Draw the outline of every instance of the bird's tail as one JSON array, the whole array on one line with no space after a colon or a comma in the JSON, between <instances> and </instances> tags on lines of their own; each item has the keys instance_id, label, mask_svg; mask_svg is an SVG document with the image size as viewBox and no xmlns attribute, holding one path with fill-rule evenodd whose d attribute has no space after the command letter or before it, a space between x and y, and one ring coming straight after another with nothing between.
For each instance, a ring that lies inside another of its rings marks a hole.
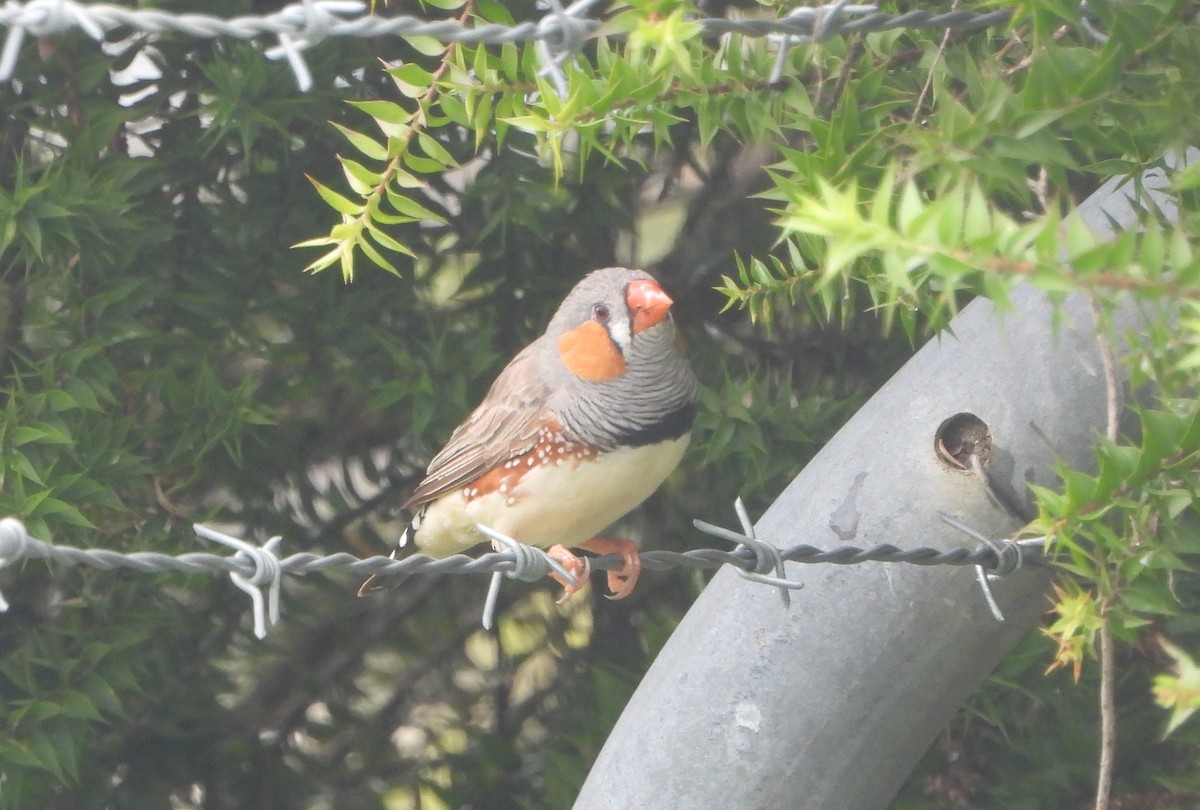
<instances>
[{"instance_id":1,"label":"bird's tail","mask_svg":"<svg viewBox=\"0 0 1200 810\"><path fill-rule=\"evenodd\" d=\"M396 588L409 578L408 574L397 575L382 577L374 574L364 581L357 592L357 596L362 597L371 595L379 592ZM396 560L409 544L411 534L415 527L410 525L402 534L395 548L388 557Z\"/></svg>"}]
</instances>

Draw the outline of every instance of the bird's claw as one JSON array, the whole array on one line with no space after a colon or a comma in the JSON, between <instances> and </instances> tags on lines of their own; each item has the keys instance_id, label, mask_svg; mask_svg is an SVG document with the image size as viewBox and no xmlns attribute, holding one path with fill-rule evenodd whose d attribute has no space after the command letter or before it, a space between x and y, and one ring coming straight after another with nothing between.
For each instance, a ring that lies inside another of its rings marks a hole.
<instances>
[{"instance_id":1,"label":"bird's claw","mask_svg":"<svg viewBox=\"0 0 1200 810\"><path fill-rule=\"evenodd\" d=\"M600 554L618 553L622 558L622 568L608 572L607 582L610 593L605 597L614 601L626 598L634 591L642 569L640 557L636 544L627 540L617 540L605 538L594 538L581 545L584 549Z\"/></svg>"},{"instance_id":2,"label":"bird's claw","mask_svg":"<svg viewBox=\"0 0 1200 810\"><path fill-rule=\"evenodd\" d=\"M555 572L550 573L550 577L561 584L565 588L562 595L556 602L561 604L578 591L587 583L590 573L590 564L587 558L578 556L561 544L557 544L547 549L547 554L564 568L575 579L573 584Z\"/></svg>"},{"instance_id":3,"label":"bird's claw","mask_svg":"<svg viewBox=\"0 0 1200 810\"><path fill-rule=\"evenodd\" d=\"M622 558L622 568L607 572L607 583L610 593L605 597L614 601L626 598L634 591L642 569L639 552L632 541L594 538L581 544L581 548L599 554L619 554ZM582 588L587 581L590 573L590 564L587 557L580 557L559 543L546 550L548 554L575 578L575 585L571 584L554 572L549 575L564 586L564 595L558 600L560 604Z\"/></svg>"}]
</instances>

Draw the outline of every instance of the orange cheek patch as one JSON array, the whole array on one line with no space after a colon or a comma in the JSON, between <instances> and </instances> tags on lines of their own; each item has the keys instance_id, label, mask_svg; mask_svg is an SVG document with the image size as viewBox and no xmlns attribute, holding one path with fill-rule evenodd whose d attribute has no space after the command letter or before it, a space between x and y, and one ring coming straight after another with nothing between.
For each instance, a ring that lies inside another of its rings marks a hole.
<instances>
[{"instance_id":1,"label":"orange cheek patch","mask_svg":"<svg viewBox=\"0 0 1200 810\"><path fill-rule=\"evenodd\" d=\"M616 379L624 374L626 368L624 359L603 326L594 321L587 321L582 325L562 335L558 341L558 349L564 365L573 373L582 379L592 382L598 382Z\"/></svg>"}]
</instances>

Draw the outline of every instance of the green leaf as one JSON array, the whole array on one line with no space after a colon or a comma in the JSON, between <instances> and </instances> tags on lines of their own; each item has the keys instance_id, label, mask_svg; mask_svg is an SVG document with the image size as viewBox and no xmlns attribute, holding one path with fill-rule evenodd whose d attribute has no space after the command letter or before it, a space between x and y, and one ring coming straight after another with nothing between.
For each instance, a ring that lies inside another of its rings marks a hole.
<instances>
[{"instance_id":1,"label":"green leaf","mask_svg":"<svg viewBox=\"0 0 1200 810\"><path fill-rule=\"evenodd\" d=\"M407 125L411 122L413 114L405 110L396 103L382 100L370 100L366 101L352 101L348 103L369 115L379 123L399 127Z\"/></svg>"},{"instance_id":2,"label":"green leaf","mask_svg":"<svg viewBox=\"0 0 1200 810\"><path fill-rule=\"evenodd\" d=\"M414 258L417 258L416 254L407 247L384 231L373 225L369 225L367 230L373 239L386 249Z\"/></svg>"},{"instance_id":3,"label":"green leaf","mask_svg":"<svg viewBox=\"0 0 1200 810\"><path fill-rule=\"evenodd\" d=\"M84 693L69 688L60 695L59 703L65 716L80 719L96 721L101 721L103 718L93 702Z\"/></svg>"},{"instance_id":4,"label":"green leaf","mask_svg":"<svg viewBox=\"0 0 1200 810\"><path fill-rule=\"evenodd\" d=\"M335 263L342 259L345 249L344 244L336 240L327 240L325 244L336 244L336 247L315 259L303 268L303 272L310 273L315 273L327 269ZM295 247L310 246L305 243L298 243ZM309 243L315 243L319 240L309 240ZM352 276L352 266L351 268L351 278Z\"/></svg>"},{"instance_id":5,"label":"green leaf","mask_svg":"<svg viewBox=\"0 0 1200 810\"><path fill-rule=\"evenodd\" d=\"M440 215L427 208L410 197L396 193L389 189L387 193L388 202L398 213L416 220L425 220L445 224L445 219Z\"/></svg>"},{"instance_id":6,"label":"green leaf","mask_svg":"<svg viewBox=\"0 0 1200 810\"><path fill-rule=\"evenodd\" d=\"M86 518L76 506L60 499L46 496L38 505L35 511L29 512L43 518L52 517L56 523L76 526L89 529L96 528L94 524Z\"/></svg>"},{"instance_id":7,"label":"green leaf","mask_svg":"<svg viewBox=\"0 0 1200 810\"><path fill-rule=\"evenodd\" d=\"M451 168L457 165L456 161L450 153L437 141L429 135L420 131L417 135L419 144L426 155L440 163L443 168Z\"/></svg>"},{"instance_id":8,"label":"green leaf","mask_svg":"<svg viewBox=\"0 0 1200 810\"><path fill-rule=\"evenodd\" d=\"M37 426L15 426L10 433L13 446L21 446L32 443L39 443L55 445L70 445L74 443L72 437L60 428L40 422Z\"/></svg>"},{"instance_id":9,"label":"green leaf","mask_svg":"<svg viewBox=\"0 0 1200 810\"><path fill-rule=\"evenodd\" d=\"M925 213L925 206L921 198L920 192L914 183L905 183L902 189L897 209L896 224L899 231L906 234L911 233L914 223Z\"/></svg>"},{"instance_id":10,"label":"green leaf","mask_svg":"<svg viewBox=\"0 0 1200 810\"><path fill-rule=\"evenodd\" d=\"M419 53L425 56L436 57L442 55L446 49L446 45L434 37L422 35L406 35L402 38Z\"/></svg>"},{"instance_id":11,"label":"green leaf","mask_svg":"<svg viewBox=\"0 0 1200 810\"><path fill-rule=\"evenodd\" d=\"M407 152L403 156L402 160L408 168L420 174L440 174L446 167L438 161L429 158L416 155L411 152Z\"/></svg>"},{"instance_id":12,"label":"green leaf","mask_svg":"<svg viewBox=\"0 0 1200 810\"><path fill-rule=\"evenodd\" d=\"M77 377L71 377L62 384L62 391L71 397L76 407L95 412L105 411L92 387ZM111 399L111 396L106 396L106 399Z\"/></svg>"},{"instance_id":13,"label":"green leaf","mask_svg":"<svg viewBox=\"0 0 1200 810\"><path fill-rule=\"evenodd\" d=\"M38 219L30 217L24 217L17 221L19 229L25 241L29 246L34 257L40 260L44 258L42 232Z\"/></svg>"},{"instance_id":14,"label":"green leaf","mask_svg":"<svg viewBox=\"0 0 1200 810\"><path fill-rule=\"evenodd\" d=\"M1160 646L1174 662L1176 672L1172 674L1161 674L1155 677L1154 682L1155 701L1159 706L1171 710L1171 715L1164 733L1164 737L1174 732L1200 708L1200 668L1192 657L1183 650L1165 639L1160 638Z\"/></svg>"},{"instance_id":15,"label":"green leaf","mask_svg":"<svg viewBox=\"0 0 1200 810\"><path fill-rule=\"evenodd\" d=\"M334 122L333 126L339 130L348 141L366 157L370 159L382 161L388 159L388 153L386 147L369 136Z\"/></svg>"},{"instance_id":16,"label":"green leaf","mask_svg":"<svg viewBox=\"0 0 1200 810\"><path fill-rule=\"evenodd\" d=\"M382 181L381 173L373 171L353 160L342 156L338 156L339 163L342 165L344 174L348 182L355 193L364 196L371 194Z\"/></svg>"},{"instance_id":17,"label":"green leaf","mask_svg":"<svg viewBox=\"0 0 1200 810\"><path fill-rule=\"evenodd\" d=\"M332 190L311 176L306 176L321 196L335 211L350 216L357 216L362 213L363 205L355 202Z\"/></svg>"},{"instance_id":18,"label":"green leaf","mask_svg":"<svg viewBox=\"0 0 1200 810\"><path fill-rule=\"evenodd\" d=\"M463 101L457 95L444 94L438 97L438 107L451 122L463 127L472 127L471 115Z\"/></svg>"},{"instance_id":19,"label":"green leaf","mask_svg":"<svg viewBox=\"0 0 1200 810\"><path fill-rule=\"evenodd\" d=\"M93 673L86 676L80 690L88 700L100 711L115 715L124 716L124 711L121 701L113 687L105 680Z\"/></svg>"},{"instance_id":20,"label":"green leaf","mask_svg":"<svg viewBox=\"0 0 1200 810\"><path fill-rule=\"evenodd\" d=\"M386 71L402 94L410 98L420 98L428 92L433 80L433 74L416 64L411 62L396 67L390 68Z\"/></svg>"},{"instance_id":21,"label":"green leaf","mask_svg":"<svg viewBox=\"0 0 1200 810\"><path fill-rule=\"evenodd\" d=\"M545 119L534 115L523 115L519 116L506 116L500 119L502 121L523 131L535 134L540 133L548 132L553 129L554 125Z\"/></svg>"},{"instance_id":22,"label":"green leaf","mask_svg":"<svg viewBox=\"0 0 1200 810\"><path fill-rule=\"evenodd\" d=\"M1066 109L1041 110L1025 117L1025 122L1020 124L1014 133L1014 137L1018 140L1023 140L1030 137L1066 116L1070 111Z\"/></svg>"},{"instance_id":23,"label":"green leaf","mask_svg":"<svg viewBox=\"0 0 1200 810\"><path fill-rule=\"evenodd\" d=\"M513 83L520 81L521 77L521 71L519 65L519 51L516 45L512 43L504 43L500 48L500 62L501 70L506 81Z\"/></svg>"},{"instance_id":24,"label":"green leaf","mask_svg":"<svg viewBox=\"0 0 1200 810\"><path fill-rule=\"evenodd\" d=\"M358 241L358 246L369 259L380 268L395 276L400 277L400 272L392 263L380 254L376 248L365 238ZM343 275L346 276L346 265L343 261Z\"/></svg>"}]
</instances>

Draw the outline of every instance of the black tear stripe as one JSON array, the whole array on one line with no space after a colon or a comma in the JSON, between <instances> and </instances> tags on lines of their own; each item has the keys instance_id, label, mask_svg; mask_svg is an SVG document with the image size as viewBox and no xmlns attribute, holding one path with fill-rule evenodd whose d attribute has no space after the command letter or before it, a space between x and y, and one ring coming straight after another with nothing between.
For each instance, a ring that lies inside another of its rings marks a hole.
<instances>
[{"instance_id":1,"label":"black tear stripe","mask_svg":"<svg viewBox=\"0 0 1200 810\"><path fill-rule=\"evenodd\" d=\"M666 415L658 421L620 433L616 437L616 441L619 446L627 446L638 447L676 439L690 432L692 428L696 411L696 402L689 402Z\"/></svg>"}]
</instances>

